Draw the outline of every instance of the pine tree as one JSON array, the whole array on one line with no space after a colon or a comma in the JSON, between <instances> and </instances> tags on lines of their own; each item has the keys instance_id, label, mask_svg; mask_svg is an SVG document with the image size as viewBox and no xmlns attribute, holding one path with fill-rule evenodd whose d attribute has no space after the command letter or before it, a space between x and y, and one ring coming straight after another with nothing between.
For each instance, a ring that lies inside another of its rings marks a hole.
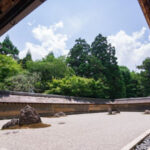
<instances>
[{"instance_id":1,"label":"pine tree","mask_svg":"<svg viewBox=\"0 0 150 150\"><path fill-rule=\"evenodd\" d=\"M15 47L9 37L10 36L6 36L6 37L2 43L1 44L2 48L0 48L0 54L11 55L14 59L18 59L19 49L18 51L17 47Z\"/></svg>"}]
</instances>

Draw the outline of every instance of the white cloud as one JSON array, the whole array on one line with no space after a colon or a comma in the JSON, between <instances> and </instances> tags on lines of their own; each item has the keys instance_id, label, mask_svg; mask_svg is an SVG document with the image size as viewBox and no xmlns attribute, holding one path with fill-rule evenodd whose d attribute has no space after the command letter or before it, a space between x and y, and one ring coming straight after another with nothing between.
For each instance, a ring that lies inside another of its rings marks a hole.
<instances>
[{"instance_id":1,"label":"white cloud","mask_svg":"<svg viewBox=\"0 0 150 150\"><path fill-rule=\"evenodd\" d=\"M136 70L136 66L140 65L142 62L146 57L150 57L150 43L148 42L150 38L150 35L145 42L142 42L146 31L146 28L143 27L140 31L135 32L130 35L128 35L125 31L121 31L119 32L115 35L108 36L108 40L114 47L115 45L116 51L116 57L117 55L119 65L123 65L126 66L132 70Z\"/></svg>"},{"instance_id":2,"label":"white cloud","mask_svg":"<svg viewBox=\"0 0 150 150\"><path fill-rule=\"evenodd\" d=\"M27 22L28 27L29 26L33 26L33 25L35 22L35 20L34 20Z\"/></svg>"},{"instance_id":3,"label":"white cloud","mask_svg":"<svg viewBox=\"0 0 150 150\"><path fill-rule=\"evenodd\" d=\"M32 26L32 23L30 22L27 23L28 26Z\"/></svg>"},{"instance_id":4,"label":"white cloud","mask_svg":"<svg viewBox=\"0 0 150 150\"><path fill-rule=\"evenodd\" d=\"M57 33L57 29L65 27L64 26L62 21L61 21L57 23L48 27L40 25L39 25L35 28L32 31L34 38L40 42L40 44L35 44L28 42L27 41L26 46L24 50L19 53L19 57L21 58L25 57L26 54L29 49L31 53L32 54L33 60L41 59L41 58L46 56L48 53L53 51L55 55L55 56L64 55L68 53L68 50L66 48L66 41L68 40L68 36L65 34Z\"/></svg>"}]
</instances>

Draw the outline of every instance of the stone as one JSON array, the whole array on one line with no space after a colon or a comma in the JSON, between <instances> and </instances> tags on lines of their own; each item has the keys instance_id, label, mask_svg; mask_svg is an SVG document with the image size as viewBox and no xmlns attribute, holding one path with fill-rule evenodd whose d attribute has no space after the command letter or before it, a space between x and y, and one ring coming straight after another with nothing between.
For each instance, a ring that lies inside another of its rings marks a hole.
<instances>
[{"instance_id":1,"label":"stone","mask_svg":"<svg viewBox=\"0 0 150 150\"><path fill-rule=\"evenodd\" d=\"M144 114L150 114L150 110L145 110Z\"/></svg>"},{"instance_id":2,"label":"stone","mask_svg":"<svg viewBox=\"0 0 150 150\"><path fill-rule=\"evenodd\" d=\"M110 115L114 115L120 113L119 109L115 108L112 109L110 106L108 109L108 114Z\"/></svg>"},{"instance_id":3,"label":"stone","mask_svg":"<svg viewBox=\"0 0 150 150\"><path fill-rule=\"evenodd\" d=\"M116 113L120 113L120 110L116 108L117 109L112 110L115 111Z\"/></svg>"},{"instance_id":4,"label":"stone","mask_svg":"<svg viewBox=\"0 0 150 150\"><path fill-rule=\"evenodd\" d=\"M26 106L22 109L20 111L19 120L19 124L20 126L25 125L33 124L37 123L41 123L41 119L39 115L35 109L28 105Z\"/></svg>"},{"instance_id":5,"label":"stone","mask_svg":"<svg viewBox=\"0 0 150 150\"><path fill-rule=\"evenodd\" d=\"M115 111L118 113L120 113L120 110L118 109Z\"/></svg>"},{"instance_id":6,"label":"stone","mask_svg":"<svg viewBox=\"0 0 150 150\"><path fill-rule=\"evenodd\" d=\"M112 111L112 115L116 115L117 113L117 111Z\"/></svg>"},{"instance_id":7,"label":"stone","mask_svg":"<svg viewBox=\"0 0 150 150\"><path fill-rule=\"evenodd\" d=\"M112 109L110 108L108 108L108 114L111 115L112 113Z\"/></svg>"},{"instance_id":8,"label":"stone","mask_svg":"<svg viewBox=\"0 0 150 150\"><path fill-rule=\"evenodd\" d=\"M15 126L19 125L19 120L17 119L12 119L12 120L8 122L2 126L2 129L8 129Z\"/></svg>"},{"instance_id":9,"label":"stone","mask_svg":"<svg viewBox=\"0 0 150 150\"><path fill-rule=\"evenodd\" d=\"M63 112L59 112L55 114L54 113L54 117L63 117L67 115Z\"/></svg>"}]
</instances>

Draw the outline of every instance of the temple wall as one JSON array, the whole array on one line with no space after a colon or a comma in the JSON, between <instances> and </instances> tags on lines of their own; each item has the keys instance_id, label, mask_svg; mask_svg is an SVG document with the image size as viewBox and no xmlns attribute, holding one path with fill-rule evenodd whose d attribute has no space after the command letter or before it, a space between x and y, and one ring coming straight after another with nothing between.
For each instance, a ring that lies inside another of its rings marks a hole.
<instances>
[{"instance_id":1,"label":"temple wall","mask_svg":"<svg viewBox=\"0 0 150 150\"><path fill-rule=\"evenodd\" d=\"M64 112L67 114L85 113L100 112L106 112L110 107L113 109L117 108L121 111L143 111L146 109L150 109L150 98L141 98L123 99L119 99L112 102L109 100L96 99L84 98L67 97L63 96L47 95L37 95L35 96L34 94L30 95L32 93L12 93L6 94L6 93L0 95L0 119L7 118L17 117L19 114L20 109L26 106L27 105L29 105L33 107L39 112L41 116L51 116L56 113L59 112Z\"/></svg>"}]
</instances>

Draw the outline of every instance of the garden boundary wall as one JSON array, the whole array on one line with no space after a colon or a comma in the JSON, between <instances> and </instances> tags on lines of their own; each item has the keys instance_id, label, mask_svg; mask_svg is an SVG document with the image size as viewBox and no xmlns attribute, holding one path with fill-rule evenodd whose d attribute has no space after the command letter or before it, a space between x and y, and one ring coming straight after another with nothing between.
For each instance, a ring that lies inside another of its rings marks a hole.
<instances>
[{"instance_id":1,"label":"garden boundary wall","mask_svg":"<svg viewBox=\"0 0 150 150\"><path fill-rule=\"evenodd\" d=\"M114 109L118 109L121 111L143 111L146 109L150 109L150 97L122 99L117 99L113 102L110 100L89 98L85 98L68 96L50 95L40 94L30 93L20 92L16 92L0 91L0 119L17 117L19 115L20 109L26 106L27 105L29 105L33 107L39 112L41 116L45 116L46 117L51 116L56 113L59 112L64 112L67 114L85 113L100 112L106 112L109 108Z\"/></svg>"}]
</instances>

